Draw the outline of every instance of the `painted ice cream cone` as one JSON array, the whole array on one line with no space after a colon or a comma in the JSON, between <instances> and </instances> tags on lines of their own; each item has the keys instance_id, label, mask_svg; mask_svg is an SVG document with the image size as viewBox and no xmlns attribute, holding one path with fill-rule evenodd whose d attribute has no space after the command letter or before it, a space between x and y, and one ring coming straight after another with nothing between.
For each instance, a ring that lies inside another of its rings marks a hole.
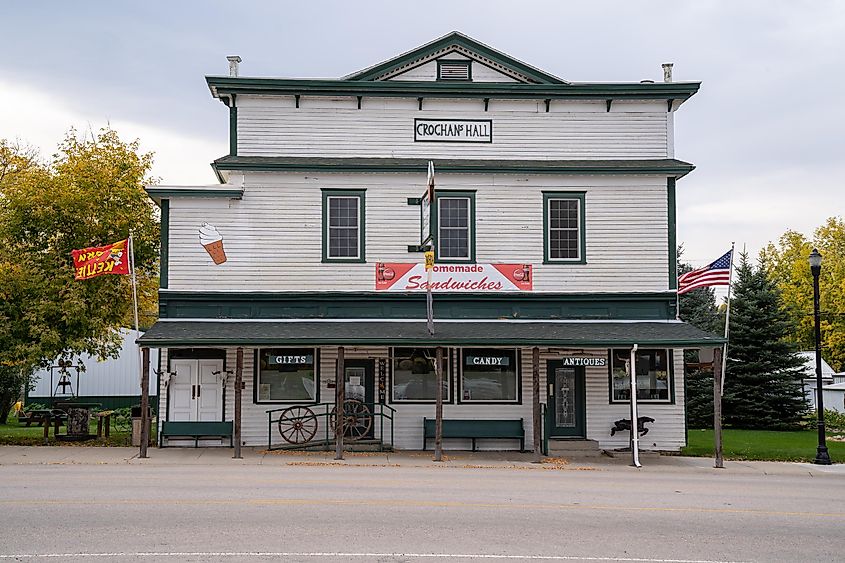
<instances>
[{"instance_id":1,"label":"painted ice cream cone","mask_svg":"<svg viewBox=\"0 0 845 563\"><path fill-rule=\"evenodd\" d=\"M213 260L215 264L219 265L227 261L227 259L223 245L222 237L214 226L207 223L203 223L199 230L199 236L201 243Z\"/></svg>"}]
</instances>

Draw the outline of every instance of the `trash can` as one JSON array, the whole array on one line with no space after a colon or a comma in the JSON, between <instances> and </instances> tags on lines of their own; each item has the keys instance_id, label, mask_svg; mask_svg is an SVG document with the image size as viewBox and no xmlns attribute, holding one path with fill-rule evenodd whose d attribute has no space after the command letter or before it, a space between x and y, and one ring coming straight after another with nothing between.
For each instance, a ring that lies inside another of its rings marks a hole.
<instances>
[{"instance_id":1,"label":"trash can","mask_svg":"<svg viewBox=\"0 0 845 563\"><path fill-rule=\"evenodd\" d=\"M131 445L137 447L141 445L141 406L133 406L131 409L131 420L132 424L131 437ZM152 437L151 429L152 427L152 414L151 409L148 409L148 427L149 431L148 436Z\"/></svg>"}]
</instances>

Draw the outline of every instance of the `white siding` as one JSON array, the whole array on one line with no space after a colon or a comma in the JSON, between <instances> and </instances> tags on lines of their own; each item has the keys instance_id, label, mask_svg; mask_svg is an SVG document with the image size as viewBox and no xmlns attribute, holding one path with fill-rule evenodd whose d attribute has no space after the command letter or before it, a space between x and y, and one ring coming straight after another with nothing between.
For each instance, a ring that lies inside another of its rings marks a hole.
<instances>
[{"instance_id":1,"label":"white siding","mask_svg":"<svg viewBox=\"0 0 845 563\"><path fill-rule=\"evenodd\" d=\"M647 425L649 432L640 439L640 449L647 450L677 451L686 444L683 350L676 348L673 352L674 365L673 380L675 399L674 404L638 403L638 416L649 416L656 421ZM611 436L610 431L615 420L630 419L630 403L610 403L609 373L607 368L587 368L587 438L598 441L603 449L623 448L628 446L629 434L624 432Z\"/></svg>"},{"instance_id":2,"label":"white siding","mask_svg":"<svg viewBox=\"0 0 845 563\"><path fill-rule=\"evenodd\" d=\"M603 449L626 447L628 438L626 433L609 436L614 420L629 418L629 404L609 404L609 378L607 368L588 368L586 378L586 406L587 438L597 440ZM675 404L640 404L640 416L651 416L657 421L649 426L649 432L641 441L641 449L676 451L685 444L685 433L682 350L675 350L674 376ZM521 405L469 404L444 404L444 418L457 419L523 419L526 449L532 449L532 353L530 348L522 348L521 353ZM268 410L286 407L290 405L254 404L253 399L254 373L254 349L244 348L244 386L243 396L242 437L245 446L266 446L268 441ZM395 431L397 448L415 450L422 449L423 417L434 418L435 404L408 404L387 402L396 410ZM328 382L334 379L337 351L337 347L326 347L321 349L320 380L320 402L334 403L334 390L327 387ZM369 359L388 358L389 350L385 347L351 347L345 347L345 358L350 359ZM540 367L541 402L546 403L546 362L566 354L552 353L542 348ZM518 441L496 440L479 440L478 448L484 450L518 449ZM230 375L227 383L225 414L226 420L234 420L234 376ZM444 442L444 449L471 449L470 440L448 440ZM227 352L226 369L235 371L236 350L231 347ZM274 423L269 429L274 445L283 443ZM456 388L457 354L453 354L452 371L452 390ZM163 387L161 394L162 421L167 401L166 391ZM325 437L325 429L321 426L318 430L315 440ZM588 353L600 356L606 355L607 350L595 350ZM389 441L388 423L385 423L385 438ZM316 413L325 412L323 407L313 407ZM317 417L321 424L326 417ZM376 436L379 427L375 419ZM580 349L572 353L583 354Z\"/></svg>"},{"instance_id":3,"label":"white siding","mask_svg":"<svg viewBox=\"0 0 845 563\"><path fill-rule=\"evenodd\" d=\"M142 333L131 330L122 330L124 337L122 348L118 357L101 360L86 354L72 357L71 361L74 366L80 358L87 371L80 373L78 388L75 368L69 371L74 391L77 396L97 397L102 396L138 396L140 392L140 372L139 349L135 341ZM52 384L50 368L36 371L33 380L35 387L29 394L29 398L51 397L59 378L59 369L53 369ZM151 349L150 360L150 393L154 395L156 391L155 382L155 372L158 368L158 349ZM56 366L57 358L51 363Z\"/></svg>"},{"instance_id":4,"label":"white siding","mask_svg":"<svg viewBox=\"0 0 845 563\"><path fill-rule=\"evenodd\" d=\"M458 100L424 99L422 111L418 111L417 99L387 102L379 98L363 98L361 111L354 97L336 99L302 96L299 109L295 108L292 97L245 97L238 97L238 155L246 156L385 157L551 159L613 159L666 158L668 154L667 111L652 103L616 103L609 113L603 103L553 101L548 113L542 100L512 102L492 99L486 113L481 100ZM446 143L414 142L414 118L437 119L491 119L493 123L493 143Z\"/></svg>"},{"instance_id":5,"label":"white siding","mask_svg":"<svg viewBox=\"0 0 845 563\"><path fill-rule=\"evenodd\" d=\"M246 176L243 200L172 198L170 209L170 234L169 288L174 290L333 291L374 291L374 264L379 261L420 262L421 255L407 252L407 246L419 243L419 207L407 205L407 198L421 196L424 179L423 175L377 174L307 176L277 173L254 173ZM438 190L476 189L476 236L477 262L530 263L536 267L534 289L539 292L647 292L668 290L668 230L666 178L635 176L596 176L586 177L440 174L437 178ZM322 188L366 189L366 263L352 264L322 263ZM543 191L569 191L586 191L586 265L543 265ZM216 267L197 239L201 223L210 222L221 232L228 261Z\"/></svg>"}]
</instances>

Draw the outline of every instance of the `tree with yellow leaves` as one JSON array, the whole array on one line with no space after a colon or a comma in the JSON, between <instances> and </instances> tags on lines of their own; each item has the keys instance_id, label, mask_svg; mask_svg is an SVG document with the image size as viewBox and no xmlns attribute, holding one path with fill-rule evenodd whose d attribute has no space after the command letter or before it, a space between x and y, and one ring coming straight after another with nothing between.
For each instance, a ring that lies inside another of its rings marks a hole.
<instances>
[{"instance_id":1,"label":"tree with yellow leaves","mask_svg":"<svg viewBox=\"0 0 845 563\"><path fill-rule=\"evenodd\" d=\"M845 221L840 217L832 217L815 230L811 241L800 233L790 230L782 235L777 244L770 243L761 253L761 261L768 275L777 285L781 292L792 326L790 338L806 350L814 349L813 280L809 267L808 258L813 248L817 248L823 257L820 279L820 296L822 351L823 357L836 371L845 371Z\"/></svg>"}]
</instances>

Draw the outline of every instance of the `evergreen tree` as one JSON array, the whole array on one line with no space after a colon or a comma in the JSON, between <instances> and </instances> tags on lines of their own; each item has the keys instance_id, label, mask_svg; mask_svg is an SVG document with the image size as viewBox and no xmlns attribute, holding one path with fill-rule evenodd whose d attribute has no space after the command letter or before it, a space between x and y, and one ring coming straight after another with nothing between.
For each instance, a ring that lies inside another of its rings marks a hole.
<instances>
[{"instance_id":1,"label":"evergreen tree","mask_svg":"<svg viewBox=\"0 0 845 563\"><path fill-rule=\"evenodd\" d=\"M713 369L700 367L699 349L685 350L686 411L688 428L705 428L713 425ZM718 334L723 333L724 319L719 313L716 303L715 290L711 287L703 287L679 296L680 319L703 330ZM694 268L687 263L679 263L679 276L690 271Z\"/></svg>"},{"instance_id":2,"label":"evergreen tree","mask_svg":"<svg viewBox=\"0 0 845 563\"><path fill-rule=\"evenodd\" d=\"M724 398L724 417L726 424L739 428L788 429L797 427L808 406L800 386L803 362L796 355L794 345L787 341L790 326L787 312L782 306L778 287L768 278L764 267L754 268L749 262L747 254L743 253L735 273L730 322L730 337Z\"/></svg>"}]
</instances>

